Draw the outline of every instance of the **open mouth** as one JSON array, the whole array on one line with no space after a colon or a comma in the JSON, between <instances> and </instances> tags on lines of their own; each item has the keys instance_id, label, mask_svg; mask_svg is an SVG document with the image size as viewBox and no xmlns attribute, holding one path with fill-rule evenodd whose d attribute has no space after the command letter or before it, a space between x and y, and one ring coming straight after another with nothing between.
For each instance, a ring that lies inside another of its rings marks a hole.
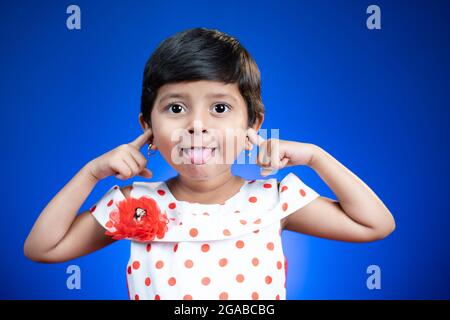
<instances>
[{"instance_id":1,"label":"open mouth","mask_svg":"<svg viewBox=\"0 0 450 320\"><path fill-rule=\"evenodd\" d=\"M201 165L206 164L208 160L214 156L215 154L216 147L189 147L185 148L181 148L181 151L184 157L188 159L190 164Z\"/></svg>"}]
</instances>

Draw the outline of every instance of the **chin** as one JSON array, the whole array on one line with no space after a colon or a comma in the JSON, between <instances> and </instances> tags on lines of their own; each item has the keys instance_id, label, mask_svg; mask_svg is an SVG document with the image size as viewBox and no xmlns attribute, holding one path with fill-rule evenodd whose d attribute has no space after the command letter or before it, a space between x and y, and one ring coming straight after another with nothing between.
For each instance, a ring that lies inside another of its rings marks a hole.
<instances>
[{"instance_id":1,"label":"chin","mask_svg":"<svg viewBox=\"0 0 450 320\"><path fill-rule=\"evenodd\" d=\"M177 166L175 169L179 174L187 178L194 180L207 180L216 177L230 169L230 166L225 165L209 164L198 165L190 164L184 164L186 165Z\"/></svg>"}]
</instances>

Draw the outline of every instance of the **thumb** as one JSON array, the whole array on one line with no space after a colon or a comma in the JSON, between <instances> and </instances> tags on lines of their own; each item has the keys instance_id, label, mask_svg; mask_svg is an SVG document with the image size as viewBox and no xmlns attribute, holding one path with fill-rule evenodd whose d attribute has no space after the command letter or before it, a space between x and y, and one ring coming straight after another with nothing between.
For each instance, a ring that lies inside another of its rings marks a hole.
<instances>
[{"instance_id":1,"label":"thumb","mask_svg":"<svg viewBox=\"0 0 450 320\"><path fill-rule=\"evenodd\" d=\"M137 175L145 177L146 178L151 178L153 174L152 173L148 168L146 168L144 169Z\"/></svg>"}]
</instances>

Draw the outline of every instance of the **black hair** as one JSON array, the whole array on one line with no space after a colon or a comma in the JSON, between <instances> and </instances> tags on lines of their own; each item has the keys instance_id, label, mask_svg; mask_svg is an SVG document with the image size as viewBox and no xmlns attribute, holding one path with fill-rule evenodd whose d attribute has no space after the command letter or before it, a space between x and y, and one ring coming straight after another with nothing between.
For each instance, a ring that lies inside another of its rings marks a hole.
<instances>
[{"instance_id":1,"label":"black hair","mask_svg":"<svg viewBox=\"0 0 450 320\"><path fill-rule=\"evenodd\" d=\"M165 84L189 81L204 80L220 81L226 84L231 83L237 83L241 94L247 104L248 118L248 126L253 125L256 119L264 113L264 106L261 99L261 85L260 72L256 63L249 53L240 43L237 39L215 29L193 28L175 34L162 41L146 63L143 76L141 103L141 111L146 122L151 126L151 114L158 89Z\"/></svg>"}]
</instances>

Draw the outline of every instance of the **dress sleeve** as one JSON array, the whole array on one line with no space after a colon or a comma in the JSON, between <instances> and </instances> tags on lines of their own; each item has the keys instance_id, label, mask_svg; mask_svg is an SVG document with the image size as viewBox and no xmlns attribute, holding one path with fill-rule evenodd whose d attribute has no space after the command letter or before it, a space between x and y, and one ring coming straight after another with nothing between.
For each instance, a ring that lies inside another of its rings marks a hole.
<instances>
[{"instance_id":1,"label":"dress sleeve","mask_svg":"<svg viewBox=\"0 0 450 320\"><path fill-rule=\"evenodd\" d=\"M100 224L108 231L114 230L112 223L110 220L110 216L111 212L117 208L116 204L127 198L125 196L118 185L115 185L109 189L90 209L91 213Z\"/></svg>"},{"instance_id":2,"label":"dress sleeve","mask_svg":"<svg viewBox=\"0 0 450 320\"><path fill-rule=\"evenodd\" d=\"M293 173L289 173L279 184L278 191L279 200L277 206L278 210L281 210L281 219L295 212L308 204L320 196L317 192L308 186L299 178Z\"/></svg>"}]
</instances>

